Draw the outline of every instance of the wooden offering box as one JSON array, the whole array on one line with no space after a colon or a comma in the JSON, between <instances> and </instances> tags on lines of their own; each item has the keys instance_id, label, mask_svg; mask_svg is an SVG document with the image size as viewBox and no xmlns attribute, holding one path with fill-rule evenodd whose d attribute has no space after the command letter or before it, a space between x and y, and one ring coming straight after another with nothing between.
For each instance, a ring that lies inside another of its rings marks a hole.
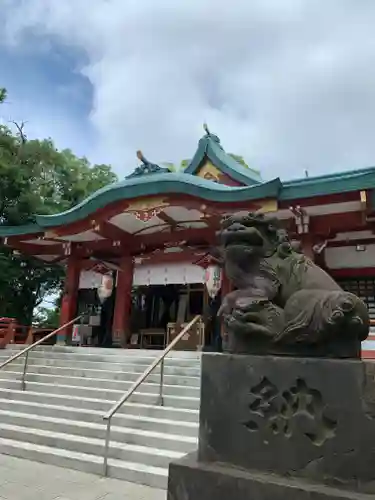
<instances>
[{"instance_id":1,"label":"wooden offering box","mask_svg":"<svg viewBox=\"0 0 375 500\"><path fill-rule=\"evenodd\" d=\"M204 323L200 320L192 326L192 327L182 338L177 344L174 349L182 351L193 351L202 350L204 343ZM176 337L188 323L177 324L175 323L168 323L167 328L167 345L169 345Z\"/></svg>"}]
</instances>

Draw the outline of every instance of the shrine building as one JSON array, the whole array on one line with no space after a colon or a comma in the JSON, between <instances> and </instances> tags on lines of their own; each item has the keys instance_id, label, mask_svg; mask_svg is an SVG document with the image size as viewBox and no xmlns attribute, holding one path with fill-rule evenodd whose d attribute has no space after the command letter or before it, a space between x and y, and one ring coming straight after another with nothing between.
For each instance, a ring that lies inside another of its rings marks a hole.
<instances>
[{"instance_id":1,"label":"shrine building","mask_svg":"<svg viewBox=\"0 0 375 500\"><path fill-rule=\"evenodd\" d=\"M292 238L299 241L305 254L326 270L344 289L360 296L367 304L371 318L375 319L375 167L282 182L279 178L263 181L259 172L245 166L224 150L219 139L207 129L185 171L178 173L149 162L139 153L140 164L133 173L120 182L104 187L68 211L50 216L36 215L34 224L16 227L0 226L0 234L3 244L24 255L33 256L47 264L58 263L67 269L61 309L61 326L85 311L89 313L74 327L65 328L58 337L58 342L135 347L162 348L184 324L198 314L203 315L195 333L185 340L186 349L193 349L212 343L214 314L221 295L227 293L229 285L223 272L217 267L214 252L216 237L222 216L238 212L261 211L279 218L284 223ZM363 356L375 357L374 343L371 339L363 345Z\"/></svg>"}]
</instances>

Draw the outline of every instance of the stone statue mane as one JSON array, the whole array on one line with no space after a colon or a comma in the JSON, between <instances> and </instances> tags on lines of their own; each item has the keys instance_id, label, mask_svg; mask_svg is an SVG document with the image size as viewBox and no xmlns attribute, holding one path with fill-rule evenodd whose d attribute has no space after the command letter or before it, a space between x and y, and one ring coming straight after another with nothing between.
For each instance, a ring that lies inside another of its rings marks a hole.
<instances>
[{"instance_id":1,"label":"stone statue mane","mask_svg":"<svg viewBox=\"0 0 375 500\"><path fill-rule=\"evenodd\" d=\"M227 338L227 350L231 352L248 353L275 353L296 355L340 357L360 357L360 342L368 337L369 329L369 317L366 305L356 296L343 290L329 275L298 250L297 246L290 241L287 232L276 218L271 218L258 213L250 213L246 215L234 215L223 220L220 235L222 252L224 259L226 273L236 290L224 297L219 313L223 316Z\"/></svg>"}]
</instances>

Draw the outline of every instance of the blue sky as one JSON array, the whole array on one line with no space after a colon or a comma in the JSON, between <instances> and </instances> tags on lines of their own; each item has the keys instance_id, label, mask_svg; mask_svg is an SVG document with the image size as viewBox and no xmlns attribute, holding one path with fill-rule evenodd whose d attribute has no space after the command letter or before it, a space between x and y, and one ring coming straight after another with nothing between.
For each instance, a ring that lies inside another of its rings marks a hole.
<instances>
[{"instance_id":1,"label":"blue sky","mask_svg":"<svg viewBox=\"0 0 375 500\"><path fill-rule=\"evenodd\" d=\"M31 36L27 45L15 46L0 46L1 85L8 89L8 100L0 112L4 120L26 121L25 131L31 137L46 137L51 136L58 148L72 148L77 155L90 155L96 140L96 132L89 118L93 99L93 89L89 80L78 71L85 61L84 55L58 42L51 37L46 37L41 40ZM97 160L93 156L92 161Z\"/></svg>"},{"instance_id":2,"label":"blue sky","mask_svg":"<svg viewBox=\"0 0 375 500\"><path fill-rule=\"evenodd\" d=\"M2 0L2 14L0 18L0 85L9 88L9 102L0 109L1 118L27 121L27 131L30 137L52 137L59 148L70 147L77 155L86 155L91 162L111 163L121 177L137 166L135 153L139 148L153 163L176 162L193 155L205 123L219 136L226 151L242 155L251 166L260 170L265 179L303 177L305 170L314 175L375 165L375 46L374 42L375 0L313 0L234 0L222 3L218 9L216 0L191 0L183 2L167 0Z\"/></svg>"}]
</instances>

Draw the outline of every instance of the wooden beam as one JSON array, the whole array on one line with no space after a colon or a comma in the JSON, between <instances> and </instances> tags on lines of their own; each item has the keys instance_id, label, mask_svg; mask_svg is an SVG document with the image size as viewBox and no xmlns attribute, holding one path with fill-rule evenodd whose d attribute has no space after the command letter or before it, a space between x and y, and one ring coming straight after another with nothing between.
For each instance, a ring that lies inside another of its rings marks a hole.
<instances>
[{"instance_id":1,"label":"wooden beam","mask_svg":"<svg viewBox=\"0 0 375 500\"><path fill-rule=\"evenodd\" d=\"M112 241L113 242L127 243L133 238L132 234L125 231L110 222L104 221L98 222L94 220L92 222L92 229L95 233L104 238Z\"/></svg>"},{"instance_id":2,"label":"wooden beam","mask_svg":"<svg viewBox=\"0 0 375 500\"><path fill-rule=\"evenodd\" d=\"M352 212L333 214L329 215L315 216L310 219L310 232L316 236L323 238L327 238L332 237L333 234L345 232L349 232L366 229L366 224L362 216L362 212L358 211L359 212Z\"/></svg>"},{"instance_id":3,"label":"wooden beam","mask_svg":"<svg viewBox=\"0 0 375 500\"><path fill-rule=\"evenodd\" d=\"M72 242L56 240L55 245L41 245L17 242L13 241L7 246L27 255L55 255L58 257L65 257L72 254L73 250L76 256L82 259L92 256L105 257L106 253L113 256L121 256L125 251L129 252L133 255L138 255L148 249L155 249L159 248L163 249L166 244L172 245L184 242L191 244L202 244L213 245L216 241L215 228L181 229L172 230L135 236L125 233L117 231L116 227L107 223L103 223L100 230L114 239L103 239L95 241L81 242ZM116 238L121 236L121 240Z\"/></svg>"},{"instance_id":4,"label":"wooden beam","mask_svg":"<svg viewBox=\"0 0 375 500\"><path fill-rule=\"evenodd\" d=\"M343 240L328 241L326 246L332 248L352 246L362 245L366 245L375 244L375 237L373 238L359 238L355 239Z\"/></svg>"},{"instance_id":5,"label":"wooden beam","mask_svg":"<svg viewBox=\"0 0 375 500\"><path fill-rule=\"evenodd\" d=\"M19 251L24 254L36 256L34 255L67 255L66 253L67 247L62 244L46 245L42 245L23 243L14 243L11 245L7 245L9 247Z\"/></svg>"},{"instance_id":6,"label":"wooden beam","mask_svg":"<svg viewBox=\"0 0 375 500\"><path fill-rule=\"evenodd\" d=\"M326 195L320 195L314 196L307 198L288 200L279 202L279 209L289 209L290 205L305 207L338 203L343 203L353 201L359 201L359 191L354 191L352 192L341 193Z\"/></svg>"},{"instance_id":7,"label":"wooden beam","mask_svg":"<svg viewBox=\"0 0 375 500\"><path fill-rule=\"evenodd\" d=\"M355 279L369 277L375 277L375 266L370 268L354 268L332 269L327 270L332 277L336 279L340 278L343 279L348 279L352 278Z\"/></svg>"},{"instance_id":8,"label":"wooden beam","mask_svg":"<svg viewBox=\"0 0 375 500\"><path fill-rule=\"evenodd\" d=\"M12 246L12 244L17 243L28 242L28 240L44 239L44 234L45 233L41 232L40 233L32 234L20 235L4 237L2 238L5 244L9 246Z\"/></svg>"},{"instance_id":9,"label":"wooden beam","mask_svg":"<svg viewBox=\"0 0 375 500\"><path fill-rule=\"evenodd\" d=\"M207 228L201 228L197 229L185 229L147 234L143 236L135 237L131 246L132 253L139 249L150 247L159 248L166 244L170 244L182 242L188 242L192 244L201 242L211 244L216 241L215 229Z\"/></svg>"},{"instance_id":10,"label":"wooden beam","mask_svg":"<svg viewBox=\"0 0 375 500\"><path fill-rule=\"evenodd\" d=\"M51 261L48 262L48 264L57 264L63 261L64 259L65 261L65 256L60 256L56 258Z\"/></svg>"},{"instance_id":11,"label":"wooden beam","mask_svg":"<svg viewBox=\"0 0 375 500\"><path fill-rule=\"evenodd\" d=\"M174 228L178 227L178 222L177 222L171 217L163 211L159 212L161 213L158 213L157 217L167 224L171 227Z\"/></svg>"},{"instance_id":12,"label":"wooden beam","mask_svg":"<svg viewBox=\"0 0 375 500\"><path fill-rule=\"evenodd\" d=\"M180 252L168 252L158 251L160 252L142 254L135 257L134 256L135 264L140 263L152 264L175 263L189 263L194 264L198 259L203 257L203 255L200 255L198 250L187 249Z\"/></svg>"}]
</instances>

